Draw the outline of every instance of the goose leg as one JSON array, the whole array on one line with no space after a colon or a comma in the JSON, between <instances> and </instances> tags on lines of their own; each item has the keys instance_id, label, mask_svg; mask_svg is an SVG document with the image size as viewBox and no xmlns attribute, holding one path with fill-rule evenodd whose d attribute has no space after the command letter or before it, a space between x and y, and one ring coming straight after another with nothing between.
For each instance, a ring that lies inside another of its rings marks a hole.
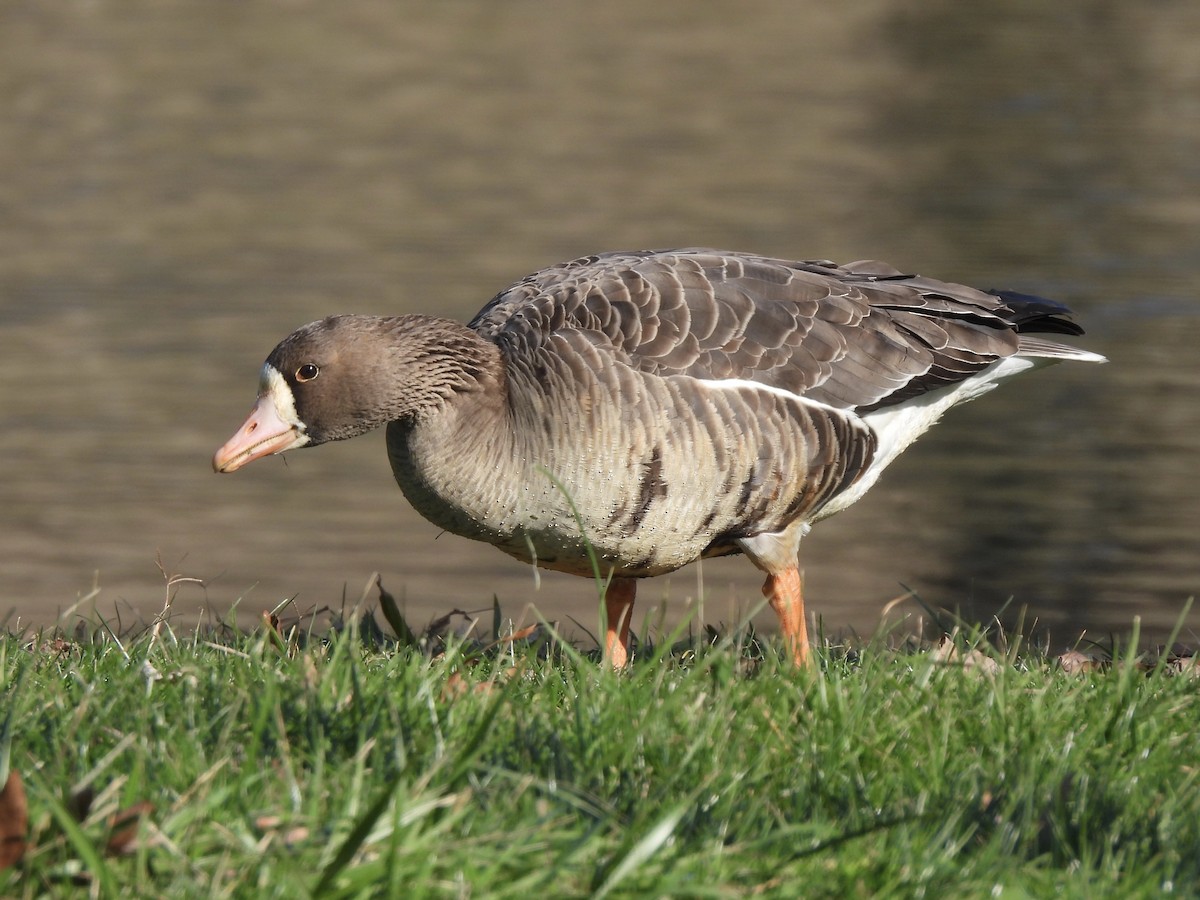
<instances>
[{"instance_id":1,"label":"goose leg","mask_svg":"<svg viewBox=\"0 0 1200 900\"><path fill-rule=\"evenodd\" d=\"M798 668L808 664L808 643L807 626L804 610L801 576L798 567L793 566L776 573L769 574L763 586L763 593L778 616L785 643L791 653L793 661Z\"/></svg>"},{"instance_id":2,"label":"goose leg","mask_svg":"<svg viewBox=\"0 0 1200 900\"><path fill-rule=\"evenodd\" d=\"M605 642L605 658L608 665L617 670L625 668L629 658L629 634L636 589L636 580L627 578L613 578L608 586L605 596L607 619L607 626Z\"/></svg>"}]
</instances>

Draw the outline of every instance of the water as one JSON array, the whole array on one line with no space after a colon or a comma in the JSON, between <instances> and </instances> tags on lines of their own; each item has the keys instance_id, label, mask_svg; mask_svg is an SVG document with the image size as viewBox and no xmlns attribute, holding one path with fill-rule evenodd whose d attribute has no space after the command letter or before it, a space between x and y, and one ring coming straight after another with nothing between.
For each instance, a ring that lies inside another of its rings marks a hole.
<instances>
[{"instance_id":1,"label":"water","mask_svg":"<svg viewBox=\"0 0 1200 900\"><path fill-rule=\"evenodd\" d=\"M743 3L472 4L282 3L167 5L129 2L7 4L0 29L0 247L1 418L0 605L22 623L47 623L99 583L98 608L129 622L161 609L166 590L160 569L204 580L179 586L174 608L181 624L239 605L246 620L291 595L304 610L357 598L374 570L419 623L450 608L485 608L494 594L514 618L532 601L547 617L595 623L594 588L585 580L532 572L489 548L438 532L413 514L391 483L380 435L258 463L230 478L212 475L207 460L249 409L261 358L293 327L332 312L433 312L465 318L514 278L557 260L605 249L698 245L846 261L871 256L936 277L1050 295L1071 305L1109 366L1071 365L1033 374L952 415L893 466L863 503L816 528L802 550L809 600L829 630L874 630L883 606L910 586L928 602L986 619L1011 598L1066 642L1083 630L1098 638L1140 616L1151 637L1163 637L1199 586L1200 328L1194 276L1200 262L1200 10L1188 2L1047 4ZM755 602L760 578L746 561L731 558L643 585L639 611L667 598L672 617L703 591L707 620L728 622Z\"/></svg>"}]
</instances>

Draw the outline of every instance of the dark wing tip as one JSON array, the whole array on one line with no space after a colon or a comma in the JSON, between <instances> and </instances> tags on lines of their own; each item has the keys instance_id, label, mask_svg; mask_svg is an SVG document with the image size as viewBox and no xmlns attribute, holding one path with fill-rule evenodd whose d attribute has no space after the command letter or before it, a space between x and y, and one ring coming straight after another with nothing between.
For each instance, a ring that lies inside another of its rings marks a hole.
<instances>
[{"instance_id":1,"label":"dark wing tip","mask_svg":"<svg viewBox=\"0 0 1200 900\"><path fill-rule=\"evenodd\" d=\"M1002 300L1011 313L1003 317L1014 324L1019 333L1051 333L1073 335L1083 335L1085 330L1071 319L1072 312L1066 305L1038 296L1007 290L990 289L986 292Z\"/></svg>"}]
</instances>

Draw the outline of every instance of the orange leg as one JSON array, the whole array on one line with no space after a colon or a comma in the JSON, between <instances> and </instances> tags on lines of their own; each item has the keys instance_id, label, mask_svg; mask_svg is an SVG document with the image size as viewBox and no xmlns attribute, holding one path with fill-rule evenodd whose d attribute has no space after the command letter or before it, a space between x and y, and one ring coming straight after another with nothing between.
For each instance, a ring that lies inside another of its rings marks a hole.
<instances>
[{"instance_id":1,"label":"orange leg","mask_svg":"<svg viewBox=\"0 0 1200 900\"><path fill-rule=\"evenodd\" d=\"M608 586L605 596L607 619L607 626L605 642L605 658L608 665L617 670L625 668L629 659L629 640L630 624L636 591L636 580L627 578L614 578Z\"/></svg>"},{"instance_id":2,"label":"orange leg","mask_svg":"<svg viewBox=\"0 0 1200 900\"><path fill-rule=\"evenodd\" d=\"M797 567L793 566L778 573L768 575L763 587L763 593L778 616L785 642L797 667L805 666L808 662L808 641L807 626L804 610L801 576Z\"/></svg>"}]
</instances>

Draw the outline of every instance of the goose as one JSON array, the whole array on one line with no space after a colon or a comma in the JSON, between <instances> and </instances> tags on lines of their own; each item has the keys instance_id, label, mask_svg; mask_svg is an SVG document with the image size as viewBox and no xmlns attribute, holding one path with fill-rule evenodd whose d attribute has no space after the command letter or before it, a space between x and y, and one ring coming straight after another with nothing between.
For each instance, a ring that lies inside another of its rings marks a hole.
<instances>
[{"instance_id":1,"label":"goose","mask_svg":"<svg viewBox=\"0 0 1200 900\"><path fill-rule=\"evenodd\" d=\"M797 261L706 249L600 253L529 274L498 294L467 324L428 315L385 316L336 315L302 326L275 347L262 367L256 404L246 421L212 458L215 471L228 474L261 457L353 437L385 425L387 452L396 483L417 512L444 531L492 544L511 556L553 570L606 578L604 659L616 669L630 662L630 623L638 579L669 573L695 560L740 553L767 576L762 591L778 617L786 650L797 667L810 660L798 551L813 524L860 500L892 461L951 407L978 397L1022 372L1064 360L1105 362L1098 354L1035 335L1084 333L1061 303L1010 291L986 291L909 274L877 261Z\"/></svg>"}]
</instances>

